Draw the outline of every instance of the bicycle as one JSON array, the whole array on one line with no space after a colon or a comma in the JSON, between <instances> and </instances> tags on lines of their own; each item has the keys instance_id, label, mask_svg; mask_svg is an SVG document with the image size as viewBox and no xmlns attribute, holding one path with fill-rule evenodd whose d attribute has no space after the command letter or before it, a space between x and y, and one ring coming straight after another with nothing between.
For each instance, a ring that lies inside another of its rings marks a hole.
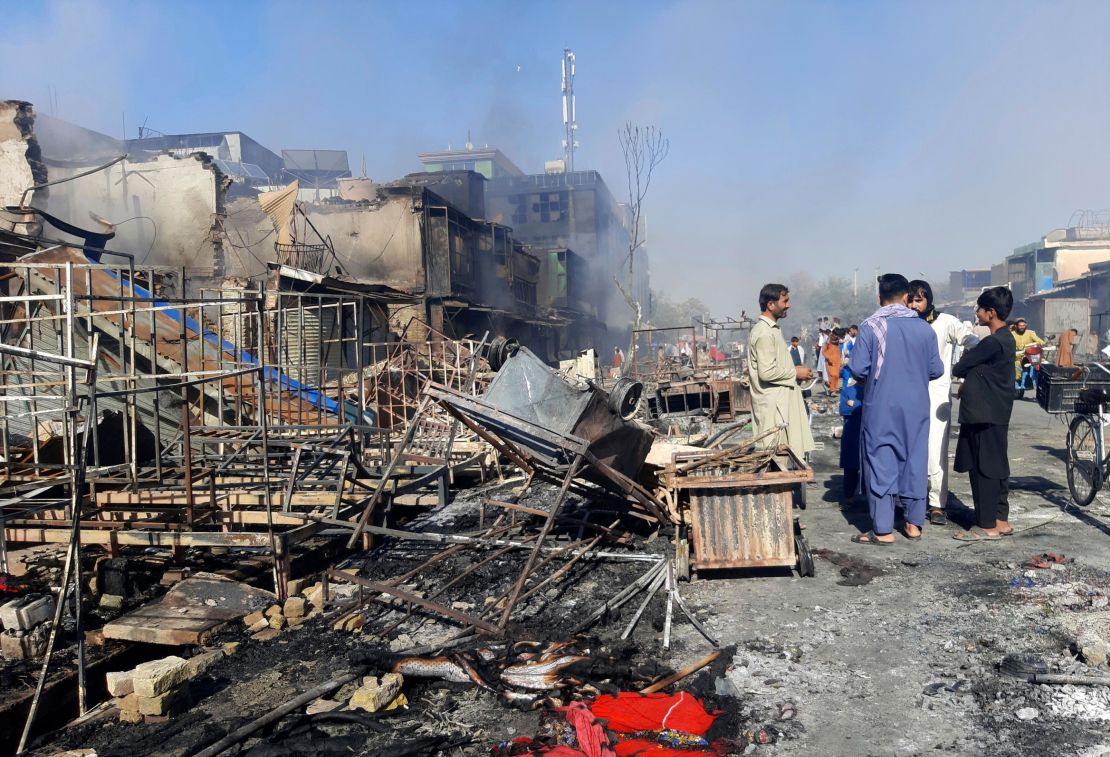
<instances>
[{"instance_id":1,"label":"bicycle","mask_svg":"<svg viewBox=\"0 0 1110 757\"><path fill-rule=\"evenodd\" d=\"M1076 372L1082 376L1075 406L1076 413L1070 422L1067 435L1067 447L1066 466L1069 489L1076 504L1083 507L1091 503L1106 480L1110 464L1110 457L1105 444L1105 429L1110 423L1110 392L1105 388L1087 388L1086 384L1090 376L1091 366L1086 366ZM1094 365L1110 376L1110 368L1098 363Z\"/></svg>"}]
</instances>

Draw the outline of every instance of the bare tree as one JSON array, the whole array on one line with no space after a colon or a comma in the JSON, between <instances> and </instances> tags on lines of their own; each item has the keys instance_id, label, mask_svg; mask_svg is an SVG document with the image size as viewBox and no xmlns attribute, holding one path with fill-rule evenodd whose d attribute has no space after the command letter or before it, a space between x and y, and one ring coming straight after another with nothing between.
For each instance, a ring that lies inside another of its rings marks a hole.
<instances>
[{"instance_id":1,"label":"bare tree","mask_svg":"<svg viewBox=\"0 0 1110 757\"><path fill-rule=\"evenodd\" d=\"M634 278L638 250L645 244L642 234L642 207L650 186L654 170L669 154L669 139L664 136L662 131L654 126L640 126L627 122L618 132L618 139L625 163L628 189L629 247L622 271L614 274L614 281L632 312L634 331L640 328L643 318L643 307L635 297ZM635 360L636 340L632 335L628 357L629 362ZM622 272L626 278L622 282Z\"/></svg>"}]
</instances>

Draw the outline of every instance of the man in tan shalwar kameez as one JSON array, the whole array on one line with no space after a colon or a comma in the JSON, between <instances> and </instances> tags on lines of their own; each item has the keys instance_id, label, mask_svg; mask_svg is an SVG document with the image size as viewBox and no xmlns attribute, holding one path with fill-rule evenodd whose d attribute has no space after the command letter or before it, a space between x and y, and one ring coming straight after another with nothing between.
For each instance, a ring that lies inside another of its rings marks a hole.
<instances>
[{"instance_id":1,"label":"man in tan shalwar kameez","mask_svg":"<svg viewBox=\"0 0 1110 757\"><path fill-rule=\"evenodd\" d=\"M748 372L752 401L753 428L755 437L779 425L786 425L785 442L800 457L815 448L800 387L797 382L813 379L809 367L794 365L778 323L786 314L790 306L789 290L782 284L766 284L760 292L761 317L751 329L748 347ZM764 442L768 446L784 440L782 434L772 434Z\"/></svg>"}]
</instances>

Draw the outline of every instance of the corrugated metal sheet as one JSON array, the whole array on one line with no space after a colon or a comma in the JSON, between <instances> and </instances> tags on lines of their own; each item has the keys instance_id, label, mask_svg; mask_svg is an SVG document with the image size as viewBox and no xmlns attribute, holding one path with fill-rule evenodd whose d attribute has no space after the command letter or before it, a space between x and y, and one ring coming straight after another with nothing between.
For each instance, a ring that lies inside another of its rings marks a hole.
<instances>
[{"instance_id":1,"label":"corrugated metal sheet","mask_svg":"<svg viewBox=\"0 0 1110 757\"><path fill-rule=\"evenodd\" d=\"M690 535L694 552L693 564L698 568L726 568L792 566L796 560L793 539L793 484L777 484L770 486L733 486L690 490Z\"/></svg>"}]
</instances>

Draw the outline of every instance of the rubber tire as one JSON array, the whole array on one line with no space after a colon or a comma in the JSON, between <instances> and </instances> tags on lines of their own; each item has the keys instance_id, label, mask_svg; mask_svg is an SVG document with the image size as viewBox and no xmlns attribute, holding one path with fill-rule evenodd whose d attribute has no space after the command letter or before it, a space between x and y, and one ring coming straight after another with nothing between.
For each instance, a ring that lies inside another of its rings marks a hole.
<instances>
[{"instance_id":1,"label":"rubber tire","mask_svg":"<svg viewBox=\"0 0 1110 757\"><path fill-rule=\"evenodd\" d=\"M611 411L625 421L630 420L635 414L639 406L644 387L642 383L627 377L622 377L617 382L610 394L608 404Z\"/></svg>"},{"instance_id":2,"label":"rubber tire","mask_svg":"<svg viewBox=\"0 0 1110 757\"><path fill-rule=\"evenodd\" d=\"M487 350L487 360L491 368L494 372L499 371L509 358L516 354L520 347L519 343L515 338L495 337L490 343Z\"/></svg>"},{"instance_id":3,"label":"rubber tire","mask_svg":"<svg viewBox=\"0 0 1110 757\"><path fill-rule=\"evenodd\" d=\"M797 560L796 566L800 577L815 577L815 564L807 542L802 534L797 533L793 536Z\"/></svg>"},{"instance_id":4,"label":"rubber tire","mask_svg":"<svg viewBox=\"0 0 1110 757\"><path fill-rule=\"evenodd\" d=\"M1088 437L1092 446L1097 438L1095 423L1089 416L1079 415L1074 418L1069 426L1066 448L1066 466L1069 489L1077 506L1085 507L1093 501L1103 482L1098 461L1092 462L1089 475L1081 472L1081 463L1075 457L1076 438L1083 434L1080 440L1081 445ZM1093 452L1096 457L1098 453L1097 447Z\"/></svg>"}]
</instances>

